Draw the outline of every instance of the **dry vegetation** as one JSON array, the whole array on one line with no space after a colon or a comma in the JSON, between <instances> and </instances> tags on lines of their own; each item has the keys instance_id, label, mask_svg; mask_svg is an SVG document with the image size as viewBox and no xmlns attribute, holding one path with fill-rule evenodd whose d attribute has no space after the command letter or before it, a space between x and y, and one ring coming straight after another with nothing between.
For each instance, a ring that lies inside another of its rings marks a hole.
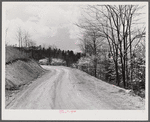
<instances>
[{"instance_id":1,"label":"dry vegetation","mask_svg":"<svg viewBox=\"0 0 150 122\"><path fill-rule=\"evenodd\" d=\"M5 57L6 55L6 61L5 59L6 64L14 61L20 59L28 59L29 58L31 54L28 53L22 50L20 50L14 47L8 46L7 45L6 50L5 55L6 53Z\"/></svg>"}]
</instances>

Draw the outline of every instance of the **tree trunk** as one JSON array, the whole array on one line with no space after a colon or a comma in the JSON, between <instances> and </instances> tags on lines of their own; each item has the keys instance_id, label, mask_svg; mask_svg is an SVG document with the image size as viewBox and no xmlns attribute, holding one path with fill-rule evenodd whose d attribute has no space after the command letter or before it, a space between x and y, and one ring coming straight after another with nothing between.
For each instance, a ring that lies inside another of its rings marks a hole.
<instances>
[{"instance_id":1,"label":"tree trunk","mask_svg":"<svg viewBox=\"0 0 150 122\"><path fill-rule=\"evenodd\" d=\"M123 83L124 88L126 88L126 84L125 75L125 64L122 68L122 71Z\"/></svg>"},{"instance_id":2,"label":"tree trunk","mask_svg":"<svg viewBox=\"0 0 150 122\"><path fill-rule=\"evenodd\" d=\"M95 58L94 65L94 76L97 77L97 60Z\"/></svg>"},{"instance_id":3,"label":"tree trunk","mask_svg":"<svg viewBox=\"0 0 150 122\"><path fill-rule=\"evenodd\" d=\"M130 25L129 27L129 35L130 47L130 83L132 83L132 74L133 76L132 69L133 65L132 64L133 57L132 56L132 47L131 40L131 36Z\"/></svg>"},{"instance_id":4,"label":"tree trunk","mask_svg":"<svg viewBox=\"0 0 150 122\"><path fill-rule=\"evenodd\" d=\"M116 77L116 81L118 87L120 83L120 82L118 70L118 63L119 62L115 61L115 65Z\"/></svg>"}]
</instances>

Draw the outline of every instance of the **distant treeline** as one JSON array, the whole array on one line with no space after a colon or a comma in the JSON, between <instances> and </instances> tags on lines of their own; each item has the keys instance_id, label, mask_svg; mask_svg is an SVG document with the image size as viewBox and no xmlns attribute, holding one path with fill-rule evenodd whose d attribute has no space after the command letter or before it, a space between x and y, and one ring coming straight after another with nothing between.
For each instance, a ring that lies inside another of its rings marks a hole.
<instances>
[{"instance_id":1,"label":"distant treeline","mask_svg":"<svg viewBox=\"0 0 150 122\"><path fill-rule=\"evenodd\" d=\"M44 58L49 58L50 63L52 59L52 58L56 58L64 60L66 62L66 66L71 66L72 64L77 62L83 54L81 53L74 53L71 49L71 51L69 50L65 51L67 50L62 50L55 47L50 47L46 48L41 46L34 46L30 47L24 47L18 48L20 47L14 47L21 50L19 51L23 51L27 53L29 53L27 54L31 56L30 57L37 61Z\"/></svg>"}]
</instances>

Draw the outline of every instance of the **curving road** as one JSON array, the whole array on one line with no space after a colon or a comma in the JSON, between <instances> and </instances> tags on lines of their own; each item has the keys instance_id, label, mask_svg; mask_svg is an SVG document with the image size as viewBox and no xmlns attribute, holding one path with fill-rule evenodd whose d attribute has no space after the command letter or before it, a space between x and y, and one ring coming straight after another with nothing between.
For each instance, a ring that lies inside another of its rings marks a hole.
<instances>
[{"instance_id":1,"label":"curving road","mask_svg":"<svg viewBox=\"0 0 150 122\"><path fill-rule=\"evenodd\" d=\"M120 92L120 88L117 87L104 82L93 77L83 72L76 69L73 69L61 66L41 66L44 68L50 71L48 71L48 72L41 77L33 81L32 82L27 88L23 90L15 96L15 97L10 103L6 105L6 109L96 109L100 110L109 109L109 110L116 109L144 109L144 100L136 96L131 96L131 95L124 92Z\"/></svg>"}]
</instances>

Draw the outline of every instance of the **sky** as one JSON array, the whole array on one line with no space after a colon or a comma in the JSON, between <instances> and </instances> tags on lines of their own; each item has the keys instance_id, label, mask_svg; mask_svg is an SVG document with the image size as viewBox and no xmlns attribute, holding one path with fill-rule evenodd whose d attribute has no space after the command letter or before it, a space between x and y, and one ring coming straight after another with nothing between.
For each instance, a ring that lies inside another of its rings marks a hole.
<instances>
[{"instance_id":1,"label":"sky","mask_svg":"<svg viewBox=\"0 0 150 122\"><path fill-rule=\"evenodd\" d=\"M20 2L22 3L17 2L9 3L11 2L6 2L4 3L3 4L3 11L5 11L5 15L2 16L5 17L5 28L8 28L7 34L5 38L7 43L10 45L18 44L18 42L16 38L17 28L21 27L22 30L26 30L31 35L31 39L35 42L36 42L36 46L41 45L46 47L55 45L56 47L61 49L63 50L67 50L80 51L80 50L77 43L78 43L78 36L80 32L79 28L74 24L79 22L78 21L81 16L81 10L80 5L78 5L70 3L69 4L63 3L56 3L48 2L50 3L38 2Z\"/></svg>"},{"instance_id":2,"label":"sky","mask_svg":"<svg viewBox=\"0 0 150 122\"><path fill-rule=\"evenodd\" d=\"M79 22L79 21L82 17L82 9L83 5L88 5L83 3L77 4L74 2L61 2L63 3L57 2L3 2L2 5L2 9L3 13L2 17L5 21L4 20L5 25L4 30L8 29L5 39L8 45L13 45L17 44L18 46L18 42L16 38L16 35L18 27L21 27L22 30L25 31L29 32L31 39L35 42L37 46L41 45L46 47L51 46L55 46L63 50L72 50L75 52L80 52L79 46L78 45L79 41L78 37L82 37L80 30L75 24ZM144 11L145 9L141 10ZM107 3L102 3L105 4ZM132 3L127 3L130 4Z\"/></svg>"}]
</instances>

